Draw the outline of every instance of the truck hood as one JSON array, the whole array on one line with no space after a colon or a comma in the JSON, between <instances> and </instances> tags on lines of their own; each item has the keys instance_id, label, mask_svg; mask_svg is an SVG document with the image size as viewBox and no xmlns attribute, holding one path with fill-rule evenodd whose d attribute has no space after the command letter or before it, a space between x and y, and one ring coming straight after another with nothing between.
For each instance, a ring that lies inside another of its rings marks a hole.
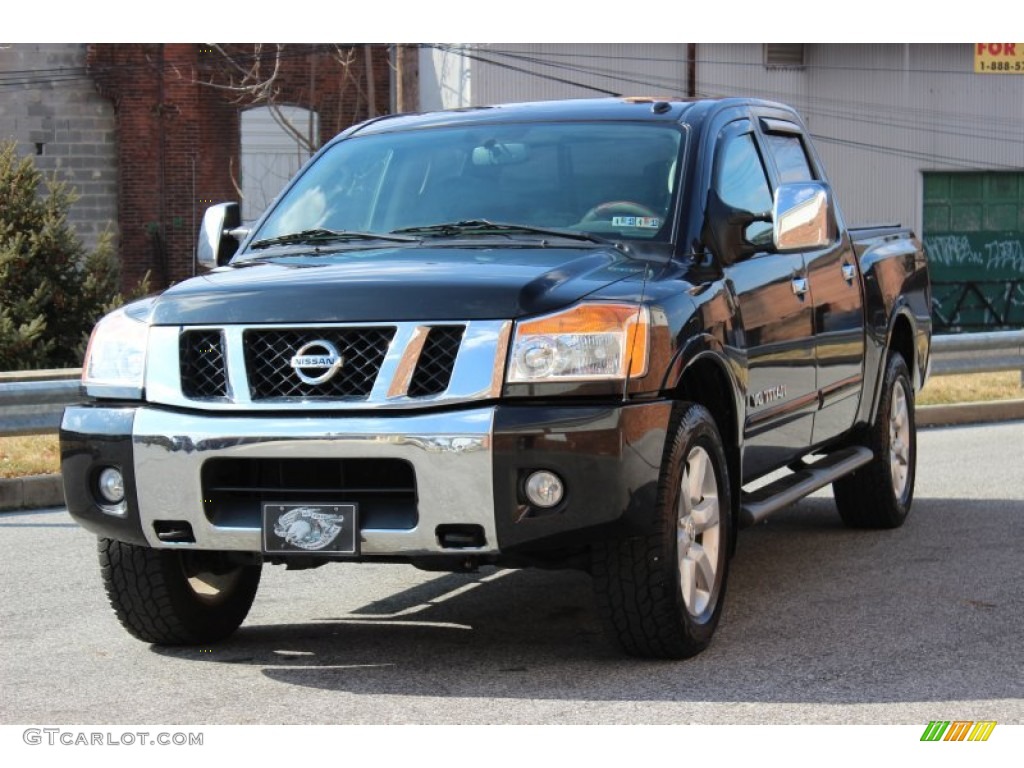
<instances>
[{"instance_id":1,"label":"truck hood","mask_svg":"<svg viewBox=\"0 0 1024 768\"><path fill-rule=\"evenodd\" d=\"M591 248L405 247L347 250L328 254L307 252L240 262L178 284L157 297L150 320L157 325L190 324L425 321L430 320L510 319L552 311L570 304L610 284L644 272L645 262L629 258L612 246Z\"/></svg>"}]
</instances>

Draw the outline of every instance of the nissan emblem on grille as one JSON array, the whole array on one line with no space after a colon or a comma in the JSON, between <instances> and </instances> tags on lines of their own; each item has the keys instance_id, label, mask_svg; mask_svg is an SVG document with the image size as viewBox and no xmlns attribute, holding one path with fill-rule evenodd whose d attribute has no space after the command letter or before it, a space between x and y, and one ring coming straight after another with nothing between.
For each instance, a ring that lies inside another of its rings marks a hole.
<instances>
[{"instance_id":1,"label":"nissan emblem on grille","mask_svg":"<svg viewBox=\"0 0 1024 768\"><path fill-rule=\"evenodd\" d=\"M321 384L331 379L344 363L344 359L332 343L325 340L316 340L301 346L290 360L290 366L294 369L297 376L304 382L311 385ZM312 376L305 373L305 369L318 370L327 369L318 376Z\"/></svg>"},{"instance_id":2,"label":"nissan emblem on grille","mask_svg":"<svg viewBox=\"0 0 1024 768\"><path fill-rule=\"evenodd\" d=\"M332 543L341 531L345 516L341 514L333 514L323 513L321 507L301 507L290 511L280 516L274 525L274 533L289 544L305 550L314 551L324 549Z\"/></svg>"}]
</instances>

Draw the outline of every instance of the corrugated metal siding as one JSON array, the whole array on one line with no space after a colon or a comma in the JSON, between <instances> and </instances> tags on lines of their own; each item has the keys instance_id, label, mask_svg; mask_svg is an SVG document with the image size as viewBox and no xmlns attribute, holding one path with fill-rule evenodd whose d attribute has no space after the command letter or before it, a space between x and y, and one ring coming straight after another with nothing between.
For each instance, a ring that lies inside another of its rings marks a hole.
<instances>
[{"instance_id":1,"label":"corrugated metal siding","mask_svg":"<svg viewBox=\"0 0 1024 768\"><path fill-rule=\"evenodd\" d=\"M421 105L422 109L571 98L589 98L610 95L654 95L683 96L686 88L686 44L506 44L502 43L470 46L436 46L420 50Z\"/></svg>"},{"instance_id":2,"label":"corrugated metal siding","mask_svg":"<svg viewBox=\"0 0 1024 768\"><path fill-rule=\"evenodd\" d=\"M423 45L419 53L419 108L423 111L432 111L472 106L471 76L473 64L472 60L461 53L463 46L456 44Z\"/></svg>"},{"instance_id":3,"label":"corrugated metal siding","mask_svg":"<svg viewBox=\"0 0 1024 768\"><path fill-rule=\"evenodd\" d=\"M686 44L493 44L475 48L478 58L474 64L473 98L478 104L573 98L588 98L607 95L684 95L686 86Z\"/></svg>"},{"instance_id":4,"label":"corrugated metal siding","mask_svg":"<svg viewBox=\"0 0 1024 768\"><path fill-rule=\"evenodd\" d=\"M755 44L730 45L698 44L697 89L703 95L751 95L790 103L804 116L849 222L899 221L922 231L922 172L941 170L1007 170L1024 168L1024 75L974 75L972 44L848 45L807 45L804 69L776 70L764 68L762 46Z\"/></svg>"}]
</instances>

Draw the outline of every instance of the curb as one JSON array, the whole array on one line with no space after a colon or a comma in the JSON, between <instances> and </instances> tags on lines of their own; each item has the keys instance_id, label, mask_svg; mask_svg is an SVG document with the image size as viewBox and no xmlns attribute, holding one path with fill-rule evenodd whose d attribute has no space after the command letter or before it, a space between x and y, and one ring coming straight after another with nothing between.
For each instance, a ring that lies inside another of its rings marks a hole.
<instances>
[{"instance_id":1,"label":"curb","mask_svg":"<svg viewBox=\"0 0 1024 768\"><path fill-rule=\"evenodd\" d=\"M1024 419L1024 399L964 403L945 405L924 406L916 408L916 422L918 427L930 427L1010 421Z\"/></svg>"},{"instance_id":2,"label":"curb","mask_svg":"<svg viewBox=\"0 0 1024 768\"><path fill-rule=\"evenodd\" d=\"M925 406L918 407L915 414L917 426L922 428L1024 420L1024 399ZM9 479L0 479L0 512L37 509L64 506L63 480L61 474L51 474Z\"/></svg>"},{"instance_id":3,"label":"curb","mask_svg":"<svg viewBox=\"0 0 1024 768\"><path fill-rule=\"evenodd\" d=\"M65 502L62 476L58 474L50 474L8 479L0 479L0 512L13 511L25 509L38 509L64 506Z\"/></svg>"}]
</instances>

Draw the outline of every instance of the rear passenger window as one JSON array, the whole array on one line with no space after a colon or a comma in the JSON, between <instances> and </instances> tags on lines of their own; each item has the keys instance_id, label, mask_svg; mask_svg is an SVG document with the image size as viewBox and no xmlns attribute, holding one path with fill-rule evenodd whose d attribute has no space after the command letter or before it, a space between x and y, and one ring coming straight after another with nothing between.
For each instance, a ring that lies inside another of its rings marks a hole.
<instances>
[{"instance_id":1,"label":"rear passenger window","mask_svg":"<svg viewBox=\"0 0 1024 768\"><path fill-rule=\"evenodd\" d=\"M780 175L780 182L784 183L789 182L812 181L814 176L800 137L796 135L788 134L769 133L765 137L770 151L773 156Z\"/></svg>"}]
</instances>

